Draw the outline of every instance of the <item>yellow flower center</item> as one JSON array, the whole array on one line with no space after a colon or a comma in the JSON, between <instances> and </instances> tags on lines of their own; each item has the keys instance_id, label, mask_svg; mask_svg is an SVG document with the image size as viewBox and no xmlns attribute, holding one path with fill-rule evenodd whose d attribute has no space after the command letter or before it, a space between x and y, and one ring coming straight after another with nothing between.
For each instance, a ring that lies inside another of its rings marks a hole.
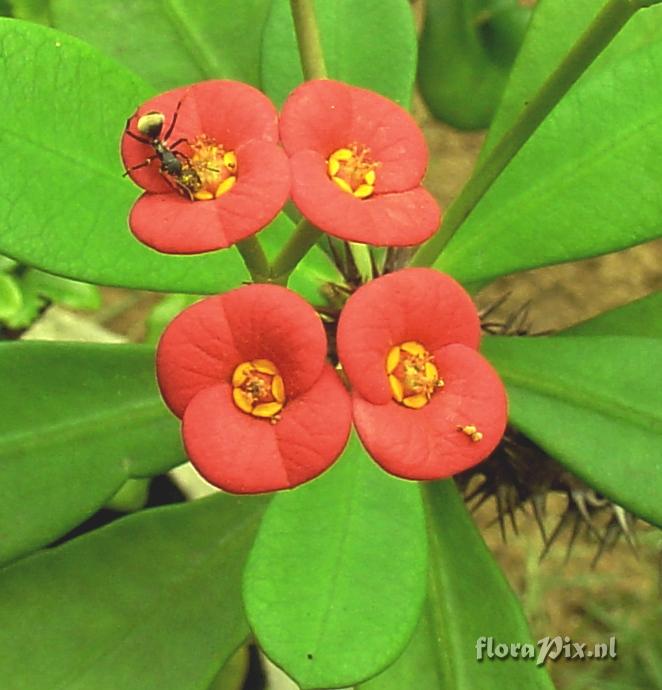
<instances>
[{"instance_id":1,"label":"yellow flower center","mask_svg":"<svg viewBox=\"0 0 662 690\"><path fill-rule=\"evenodd\" d=\"M192 151L190 158L190 166L199 179L200 186L192 193L195 200L209 200L220 197L232 188L237 178L237 160L234 151L225 151L222 145L218 144L214 139L203 134L196 137L194 141L190 144Z\"/></svg>"},{"instance_id":2,"label":"yellow flower center","mask_svg":"<svg viewBox=\"0 0 662 690\"><path fill-rule=\"evenodd\" d=\"M335 183L344 191L358 198L364 199L373 195L376 176L375 168L380 164L372 161L369 149L353 143L350 147L338 149L331 154L327 161L327 171L330 178Z\"/></svg>"},{"instance_id":3,"label":"yellow flower center","mask_svg":"<svg viewBox=\"0 0 662 690\"><path fill-rule=\"evenodd\" d=\"M268 359L257 359L241 363L235 369L232 377L233 395L233 400L236 406L242 411L253 416L268 419L274 424L280 419L279 414L286 402L284 383L276 366Z\"/></svg>"},{"instance_id":4,"label":"yellow flower center","mask_svg":"<svg viewBox=\"0 0 662 690\"><path fill-rule=\"evenodd\" d=\"M429 402L436 391L442 388L444 384L433 361L433 356L427 351L423 345L415 341L407 341L390 349L386 359L386 370L393 398L400 404L413 409L419 409L423 407Z\"/></svg>"}]
</instances>

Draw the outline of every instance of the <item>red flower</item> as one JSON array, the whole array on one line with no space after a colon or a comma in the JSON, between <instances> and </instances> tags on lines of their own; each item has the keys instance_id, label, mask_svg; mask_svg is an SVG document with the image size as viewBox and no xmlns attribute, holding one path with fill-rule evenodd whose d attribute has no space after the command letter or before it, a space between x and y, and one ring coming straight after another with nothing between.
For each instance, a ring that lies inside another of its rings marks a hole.
<instances>
[{"instance_id":1,"label":"red flower","mask_svg":"<svg viewBox=\"0 0 662 690\"><path fill-rule=\"evenodd\" d=\"M287 157L277 145L278 135L277 113L270 101L254 87L234 81L210 80L164 93L144 103L130 119L121 144L124 165L134 182L146 190L133 207L129 220L131 230L140 241L162 252L181 254L204 252L227 247L265 227L278 213L288 197L290 184ZM162 164L153 145L155 139L166 140L166 159ZM150 157L152 162L140 167Z\"/></svg>"},{"instance_id":2,"label":"red flower","mask_svg":"<svg viewBox=\"0 0 662 690\"><path fill-rule=\"evenodd\" d=\"M157 377L165 402L183 422L184 443L193 465L212 484L234 493L254 493L290 488L313 478L330 466L345 447L351 424L351 399L333 368L325 360L327 344L325 332L318 316L304 300L288 289L273 285L260 284L247 286L198 302L177 316L164 332L157 351Z\"/></svg>"},{"instance_id":3,"label":"red flower","mask_svg":"<svg viewBox=\"0 0 662 690\"><path fill-rule=\"evenodd\" d=\"M410 479L439 479L463 471L484 459L494 450L504 433L507 416L507 401L503 385L490 364L477 352L480 336L480 324L476 309L467 293L451 278L433 269L408 269L381 277L360 288L348 301L341 314L337 337L339 357L353 388L353 414L358 433L371 456L390 473Z\"/></svg>"},{"instance_id":4,"label":"red flower","mask_svg":"<svg viewBox=\"0 0 662 690\"><path fill-rule=\"evenodd\" d=\"M342 239L377 245L403 246L417 244L429 238L439 226L440 210L434 199L420 184L427 166L428 154L423 134L411 116L398 105L376 93L331 80L316 80L303 83L290 94L283 107L280 123L281 141L291 160L292 182L292 199L303 215L321 230Z\"/></svg>"}]
</instances>

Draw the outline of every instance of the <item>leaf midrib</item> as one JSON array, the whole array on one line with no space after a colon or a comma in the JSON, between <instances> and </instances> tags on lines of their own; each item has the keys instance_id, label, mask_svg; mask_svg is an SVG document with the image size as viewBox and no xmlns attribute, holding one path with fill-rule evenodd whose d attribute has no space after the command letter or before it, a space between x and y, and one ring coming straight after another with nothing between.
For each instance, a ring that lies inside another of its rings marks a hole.
<instances>
[{"instance_id":1,"label":"leaf midrib","mask_svg":"<svg viewBox=\"0 0 662 690\"><path fill-rule=\"evenodd\" d=\"M649 432L654 430L662 431L662 419L645 409L638 409L632 405L626 404L612 396L606 395L603 387L599 387L595 390L584 392L576 386L571 388L565 385L562 379L543 379L539 371L534 374L524 370L516 371L499 363L498 370L507 383L526 390L573 405L578 408L596 412L606 417L626 423Z\"/></svg>"}]
</instances>

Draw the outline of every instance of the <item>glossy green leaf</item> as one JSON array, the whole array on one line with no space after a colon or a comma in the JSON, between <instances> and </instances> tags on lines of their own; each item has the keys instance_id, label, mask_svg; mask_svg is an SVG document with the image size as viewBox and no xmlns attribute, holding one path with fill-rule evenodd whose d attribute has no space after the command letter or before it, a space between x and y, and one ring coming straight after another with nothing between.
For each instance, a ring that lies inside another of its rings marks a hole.
<instances>
[{"instance_id":1,"label":"glossy green leaf","mask_svg":"<svg viewBox=\"0 0 662 690\"><path fill-rule=\"evenodd\" d=\"M508 688L514 690L554 690L545 668L535 665L536 658L489 658L484 648L482 661L478 659L479 640L492 637L494 646L500 643L528 644L537 655L521 606L480 535L452 481L427 483L424 489L430 538L429 595L418 628L408 648L396 663L380 676L360 686L360 690L400 690L408 686L420 690L483 690Z\"/></svg>"},{"instance_id":2,"label":"glossy green leaf","mask_svg":"<svg viewBox=\"0 0 662 690\"><path fill-rule=\"evenodd\" d=\"M601 9L607 4L608 0L574 0L565 4L554 0L540 0L532 19L522 47L511 73L510 78L493 121L481 156L491 149L513 123L526 104L555 69ZM589 78L620 58L662 38L662 6L638 12L588 70L583 79Z\"/></svg>"},{"instance_id":3,"label":"glossy green leaf","mask_svg":"<svg viewBox=\"0 0 662 690\"><path fill-rule=\"evenodd\" d=\"M574 335L585 336L589 335L636 336L652 338L662 338L662 292L658 292L599 315L558 333L557 336Z\"/></svg>"},{"instance_id":4,"label":"glossy green leaf","mask_svg":"<svg viewBox=\"0 0 662 690\"><path fill-rule=\"evenodd\" d=\"M411 9L407 0L364 0L360 3L353 0L315 0L315 8L327 70L329 77L377 91L406 107L409 106L415 74L417 45ZM273 0L270 14L265 26L261 72L263 90L280 106L288 94L303 80L289 0Z\"/></svg>"},{"instance_id":5,"label":"glossy green leaf","mask_svg":"<svg viewBox=\"0 0 662 690\"><path fill-rule=\"evenodd\" d=\"M662 369L662 351L659 340L655 338L598 335L584 336L568 335L563 337L518 338L510 337L490 337L483 340L483 351L496 367L507 385L512 423L559 461L597 490L644 519L662 526L662 505L659 498L662 485L662 390L659 384L659 373Z\"/></svg>"},{"instance_id":6,"label":"glossy green leaf","mask_svg":"<svg viewBox=\"0 0 662 690\"><path fill-rule=\"evenodd\" d=\"M420 42L418 80L422 95L429 109L435 117L461 129L480 129L488 126L496 108L513 60L524 35L532 9L514 0L428 0Z\"/></svg>"},{"instance_id":7,"label":"glossy green leaf","mask_svg":"<svg viewBox=\"0 0 662 690\"><path fill-rule=\"evenodd\" d=\"M18 265L16 261L8 257L0 255L0 272L7 273L11 271Z\"/></svg>"},{"instance_id":8,"label":"glossy green leaf","mask_svg":"<svg viewBox=\"0 0 662 690\"><path fill-rule=\"evenodd\" d=\"M105 0L51 0L51 15L53 25L88 42L133 70L160 91L211 78L228 78L259 85L261 30L269 10L270 0L217 0L213 2L177 0L140 0L136 2L109 2Z\"/></svg>"},{"instance_id":9,"label":"glossy green leaf","mask_svg":"<svg viewBox=\"0 0 662 690\"><path fill-rule=\"evenodd\" d=\"M8 274L0 274L0 320L5 320L10 317L22 307L23 300L20 288L15 278Z\"/></svg>"},{"instance_id":10,"label":"glossy green leaf","mask_svg":"<svg viewBox=\"0 0 662 690\"><path fill-rule=\"evenodd\" d=\"M118 491L104 504L104 508L120 512L134 512L143 509L149 497L150 479L128 479Z\"/></svg>"},{"instance_id":11,"label":"glossy green leaf","mask_svg":"<svg viewBox=\"0 0 662 690\"><path fill-rule=\"evenodd\" d=\"M662 102L657 85L662 67L662 41L649 44L614 61L589 79L581 80L556 107L495 182L453 238L435 265L464 282L480 281L515 271L597 255L631 246L662 235L662 201L658 181L662 176L662 132L658 124L662 115Z\"/></svg>"},{"instance_id":12,"label":"glossy green leaf","mask_svg":"<svg viewBox=\"0 0 662 690\"><path fill-rule=\"evenodd\" d=\"M12 173L0 176L0 252L22 262L58 275L98 284L182 292L217 293L249 279L238 252L233 249L197 256L171 256L160 254L139 243L128 230L127 216L140 190L122 175L123 171L119 156L119 143L127 118L153 91L140 79L83 43L40 25L0 18L0 143L6 168Z\"/></svg>"},{"instance_id":13,"label":"glossy green leaf","mask_svg":"<svg viewBox=\"0 0 662 690\"><path fill-rule=\"evenodd\" d=\"M40 690L45 688L75 690L116 690L120 688L147 690L205 690L222 664L246 638L248 630L241 606L240 581L242 568L264 505L264 499L215 496L188 504L141 512L54 549L34 555L0 572L0 589L3 593L2 625L0 629L0 671L4 690Z\"/></svg>"},{"instance_id":14,"label":"glossy green leaf","mask_svg":"<svg viewBox=\"0 0 662 690\"><path fill-rule=\"evenodd\" d=\"M156 384L152 349L139 346L22 342L0 344L0 529L0 562L8 561L44 545L65 533L100 507L131 477L146 477L161 473L185 460L179 437L179 424L162 403Z\"/></svg>"},{"instance_id":15,"label":"glossy green leaf","mask_svg":"<svg viewBox=\"0 0 662 690\"><path fill-rule=\"evenodd\" d=\"M245 572L244 597L249 620L264 652L304 688L346 687L377 673L394 660L404 648L416 624L424 595L427 554L423 513L418 486L386 474L368 457L355 436L337 464L321 477L293 491L278 494L266 514Z\"/></svg>"},{"instance_id":16,"label":"glossy green leaf","mask_svg":"<svg viewBox=\"0 0 662 690\"><path fill-rule=\"evenodd\" d=\"M101 307L101 295L97 286L68 279L46 273L37 269L28 269L22 277L21 282L21 288L25 291L38 295L58 304L74 309L94 310Z\"/></svg>"}]
</instances>

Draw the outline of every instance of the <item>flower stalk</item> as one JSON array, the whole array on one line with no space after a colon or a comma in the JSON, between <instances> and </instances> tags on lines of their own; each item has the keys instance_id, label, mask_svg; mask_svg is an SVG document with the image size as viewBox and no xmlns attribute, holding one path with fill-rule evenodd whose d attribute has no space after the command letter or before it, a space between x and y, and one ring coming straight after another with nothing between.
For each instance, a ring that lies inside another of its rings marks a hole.
<instances>
[{"instance_id":1,"label":"flower stalk","mask_svg":"<svg viewBox=\"0 0 662 690\"><path fill-rule=\"evenodd\" d=\"M323 234L317 228L304 218L299 223L290 239L281 250L271 266L270 274L272 282L279 284L286 284L289 276L299 262L307 253Z\"/></svg>"},{"instance_id":2,"label":"flower stalk","mask_svg":"<svg viewBox=\"0 0 662 690\"><path fill-rule=\"evenodd\" d=\"M305 80L327 78L327 73L314 7L314 0L290 0L291 9L294 22L301 62Z\"/></svg>"},{"instance_id":3,"label":"flower stalk","mask_svg":"<svg viewBox=\"0 0 662 690\"><path fill-rule=\"evenodd\" d=\"M253 235L237 243L237 247L248 270L254 283L264 282L268 281L270 273L269 263L266 255L258 239Z\"/></svg>"}]
</instances>

